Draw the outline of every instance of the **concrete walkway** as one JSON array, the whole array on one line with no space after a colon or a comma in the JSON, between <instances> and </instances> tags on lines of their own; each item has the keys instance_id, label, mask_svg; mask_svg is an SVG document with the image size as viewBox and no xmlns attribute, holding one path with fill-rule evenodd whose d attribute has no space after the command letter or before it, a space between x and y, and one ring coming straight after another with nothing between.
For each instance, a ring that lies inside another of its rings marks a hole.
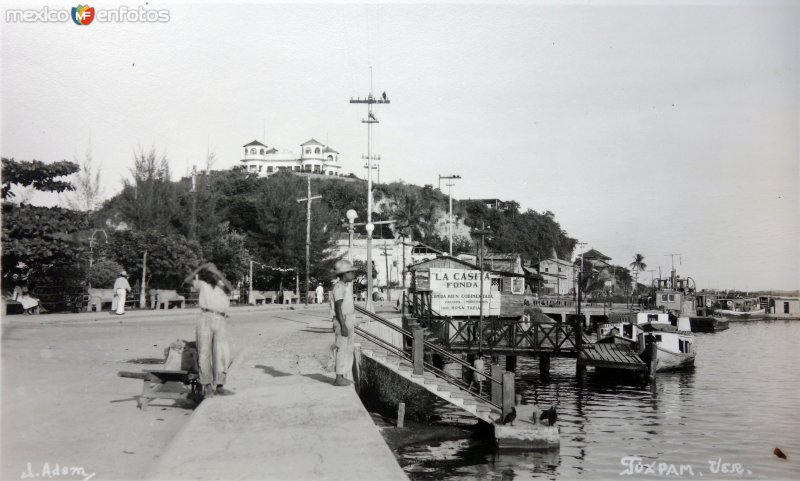
<instances>
[{"instance_id":1,"label":"concrete walkway","mask_svg":"<svg viewBox=\"0 0 800 481\"><path fill-rule=\"evenodd\" d=\"M235 395L205 400L193 413L192 418L174 439L151 474L149 479L238 480L264 479L269 480L408 480L352 387L332 387L333 370L331 321L326 308L280 312L282 320L294 324L293 328L273 331L265 324L261 329L264 335L245 352L232 369L226 386L235 391Z\"/></svg>"}]
</instances>

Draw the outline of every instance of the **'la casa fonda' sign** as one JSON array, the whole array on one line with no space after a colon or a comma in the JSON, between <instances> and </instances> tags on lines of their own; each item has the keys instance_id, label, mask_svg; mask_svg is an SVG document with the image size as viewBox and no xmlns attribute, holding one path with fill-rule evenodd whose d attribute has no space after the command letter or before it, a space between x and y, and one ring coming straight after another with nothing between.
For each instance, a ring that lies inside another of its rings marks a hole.
<instances>
[{"instance_id":1,"label":"'la casa fonda' sign","mask_svg":"<svg viewBox=\"0 0 800 481\"><path fill-rule=\"evenodd\" d=\"M431 293L431 308L443 316L479 316L481 299L483 303L483 312L484 316L500 315L500 293L496 288L492 289L492 275L488 272L483 272L483 296L481 296L481 272L477 270L469 270L445 268L430 268L429 282Z\"/></svg>"}]
</instances>

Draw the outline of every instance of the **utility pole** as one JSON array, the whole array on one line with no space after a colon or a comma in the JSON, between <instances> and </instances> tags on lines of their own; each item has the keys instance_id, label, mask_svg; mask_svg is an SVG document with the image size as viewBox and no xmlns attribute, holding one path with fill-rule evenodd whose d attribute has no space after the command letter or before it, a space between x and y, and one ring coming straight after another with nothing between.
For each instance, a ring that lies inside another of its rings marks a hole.
<instances>
[{"instance_id":1,"label":"utility pole","mask_svg":"<svg viewBox=\"0 0 800 481\"><path fill-rule=\"evenodd\" d=\"M480 293L479 297L480 301L479 308L479 324L478 335L479 339L478 346L478 351L482 350L483 333L484 311L483 307L484 301L484 275L483 262L484 240L485 236L491 234L492 230L486 229L484 222L480 230L472 230L472 234L481 236L481 241L479 255L480 285Z\"/></svg>"},{"instance_id":2,"label":"utility pole","mask_svg":"<svg viewBox=\"0 0 800 481\"><path fill-rule=\"evenodd\" d=\"M196 202L197 190L196 186L197 178L197 174L196 165L193 165L192 171L191 182L191 190L190 190L192 202L191 205L191 216L189 230L189 240L196 240Z\"/></svg>"},{"instance_id":3,"label":"utility pole","mask_svg":"<svg viewBox=\"0 0 800 481\"><path fill-rule=\"evenodd\" d=\"M365 163L364 166L365 169L373 169L377 170L377 183L380 184L380 165L381 164L377 163L373 165L368 164L370 163ZM373 155L371 159L372 161L376 161L379 162L381 159L380 155ZM367 160L368 160L367 156L362 155L362 159Z\"/></svg>"},{"instance_id":4,"label":"utility pole","mask_svg":"<svg viewBox=\"0 0 800 481\"><path fill-rule=\"evenodd\" d=\"M390 274L388 261L388 257L390 256L389 252L390 248L387 245L386 241L384 239L384 245L381 247L382 255L385 259L386 278L387 296L387 300L391 302L390 285L389 287L390 279Z\"/></svg>"},{"instance_id":5,"label":"utility pole","mask_svg":"<svg viewBox=\"0 0 800 481\"><path fill-rule=\"evenodd\" d=\"M451 187L456 184L449 182L446 184L448 187L449 211L448 223L449 229L448 228L449 236L449 254L452 258L453 254L453 240L452 236L453 232L452 205ZM452 181L456 179L461 179L460 175L450 174L452 175L446 176L439 175L439 186L441 186L441 180L444 179Z\"/></svg>"},{"instance_id":6,"label":"utility pole","mask_svg":"<svg viewBox=\"0 0 800 481\"><path fill-rule=\"evenodd\" d=\"M582 277L582 273L584 269L584 263L583 248L588 244L585 242L578 242L577 245L579 246L580 250L581 266L579 272L576 292L577 296L577 310L576 312L579 317L580 314L580 294Z\"/></svg>"},{"instance_id":7,"label":"utility pole","mask_svg":"<svg viewBox=\"0 0 800 481\"><path fill-rule=\"evenodd\" d=\"M307 180L307 197L305 198L297 199L297 202L307 202L307 216L306 259L305 280L306 290L305 303L308 307L308 294L310 290L310 279L309 275L310 267L310 236L311 214L311 202L316 199L321 199L322 196L311 196L311 180L310 176L306 176ZM298 275L298 284L297 288L299 292L299 272Z\"/></svg>"},{"instance_id":8,"label":"utility pole","mask_svg":"<svg viewBox=\"0 0 800 481\"><path fill-rule=\"evenodd\" d=\"M367 188L367 217L366 221L367 241L367 292L365 309L372 311L372 306L372 235L374 228L372 221L372 179L371 175L372 167L371 143L372 139L372 124L379 123L372 111L373 104L390 104L385 92L378 98L374 97L372 91L372 68L370 65L370 90L368 96L364 99L359 97L350 99L350 104L367 104L368 109L367 111L368 115L366 119L362 119L362 123L367 123L367 159L368 163Z\"/></svg>"}]
</instances>

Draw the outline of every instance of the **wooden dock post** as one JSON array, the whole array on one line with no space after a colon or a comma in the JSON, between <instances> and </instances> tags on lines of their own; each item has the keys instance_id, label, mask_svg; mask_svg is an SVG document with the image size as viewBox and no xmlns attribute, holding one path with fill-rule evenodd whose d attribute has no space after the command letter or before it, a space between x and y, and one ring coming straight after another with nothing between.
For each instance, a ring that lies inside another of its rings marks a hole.
<instances>
[{"instance_id":1,"label":"wooden dock post","mask_svg":"<svg viewBox=\"0 0 800 481\"><path fill-rule=\"evenodd\" d=\"M506 358L506 371L513 372L517 371L516 370L517 362L517 356L513 355L507 355Z\"/></svg>"},{"instance_id":2,"label":"wooden dock post","mask_svg":"<svg viewBox=\"0 0 800 481\"><path fill-rule=\"evenodd\" d=\"M424 329L418 324L411 325L413 334L412 349L413 374L418 375L423 375L424 369Z\"/></svg>"},{"instance_id":3,"label":"wooden dock post","mask_svg":"<svg viewBox=\"0 0 800 481\"><path fill-rule=\"evenodd\" d=\"M498 405L502 405L503 389L502 385L491 381L491 398L492 402ZM497 379L502 381L503 377L503 372L502 367L498 364L492 364L490 374L493 379Z\"/></svg>"},{"instance_id":4,"label":"wooden dock post","mask_svg":"<svg viewBox=\"0 0 800 481\"><path fill-rule=\"evenodd\" d=\"M540 379L549 379L550 361L550 356L545 354L539 356L539 369Z\"/></svg>"},{"instance_id":5,"label":"wooden dock post","mask_svg":"<svg viewBox=\"0 0 800 481\"><path fill-rule=\"evenodd\" d=\"M501 419L504 419L511 411L515 404L515 374L512 372L504 372L502 376L502 389L503 393L502 398L502 415Z\"/></svg>"},{"instance_id":6,"label":"wooden dock post","mask_svg":"<svg viewBox=\"0 0 800 481\"><path fill-rule=\"evenodd\" d=\"M655 379L656 375L657 367L657 352L658 354L657 342L654 335L653 337L652 333L649 338L650 342L647 347L649 356L649 371L648 373L651 380Z\"/></svg>"},{"instance_id":7,"label":"wooden dock post","mask_svg":"<svg viewBox=\"0 0 800 481\"><path fill-rule=\"evenodd\" d=\"M397 423L397 428L403 428L404 426L405 407L405 403L401 402L400 402L398 406Z\"/></svg>"}]
</instances>

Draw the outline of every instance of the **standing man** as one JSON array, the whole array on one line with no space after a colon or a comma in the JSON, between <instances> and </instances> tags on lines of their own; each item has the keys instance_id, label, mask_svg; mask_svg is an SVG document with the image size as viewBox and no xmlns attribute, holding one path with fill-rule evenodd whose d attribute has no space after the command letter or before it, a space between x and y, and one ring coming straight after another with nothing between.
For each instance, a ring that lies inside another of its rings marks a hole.
<instances>
[{"instance_id":1,"label":"standing man","mask_svg":"<svg viewBox=\"0 0 800 481\"><path fill-rule=\"evenodd\" d=\"M127 296L127 292L131 290L131 287L127 279L128 274L125 270L121 270L119 277L115 280L114 289L116 300L116 315L121 315L125 314L125 303Z\"/></svg>"},{"instance_id":2,"label":"standing man","mask_svg":"<svg viewBox=\"0 0 800 481\"><path fill-rule=\"evenodd\" d=\"M317 287L315 291L316 297L316 302L317 304L321 304L324 300L324 288L322 282L319 282Z\"/></svg>"},{"instance_id":3,"label":"standing man","mask_svg":"<svg viewBox=\"0 0 800 481\"><path fill-rule=\"evenodd\" d=\"M335 314L334 325L336 353L335 358L335 368L336 378L333 384L337 386L346 386L351 383L343 376L348 372L352 372L354 358L355 312L353 298L353 283L355 269L348 260L338 260L335 266L335 272L339 278L334 286L331 295Z\"/></svg>"},{"instance_id":4,"label":"standing man","mask_svg":"<svg viewBox=\"0 0 800 481\"><path fill-rule=\"evenodd\" d=\"M198 368L199 380L203 387L203 396L207 398L216 395L228 395L233 393L222 386L225 384L227 371L231 363L230 350L226 335L227 324L226 319L230 301L230 293L234 288L213 263L205 263L196 269L185 278L184 283L192 282L193 287L199 292L198 304L201 310L201 314L196 325L196 340L198 355ZM191 279L202 270L202 279Z\"/></svg>"}]
</instances>

